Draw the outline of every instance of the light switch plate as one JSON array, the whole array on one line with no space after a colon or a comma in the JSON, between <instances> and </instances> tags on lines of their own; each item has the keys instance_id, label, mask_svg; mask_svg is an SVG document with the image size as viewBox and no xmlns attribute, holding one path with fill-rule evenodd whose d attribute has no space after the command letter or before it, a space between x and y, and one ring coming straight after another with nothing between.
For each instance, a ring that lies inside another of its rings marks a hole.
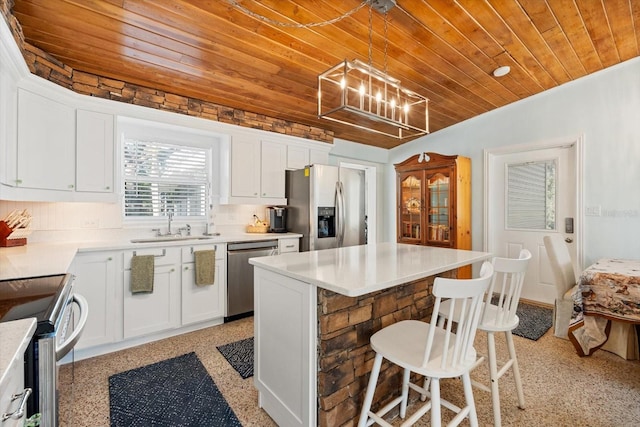
<instances>
[{"instance_id":1,"label":"light switch plate","mask_svg":"<svg viewBox=\"0 0 640 427\"><path fill-rule=\"evenodd\" d=\"M601 216L601 206L599 205L595 206L587 206L585 210L585 215L588 216Z\"/></svg>"}]
</instances>

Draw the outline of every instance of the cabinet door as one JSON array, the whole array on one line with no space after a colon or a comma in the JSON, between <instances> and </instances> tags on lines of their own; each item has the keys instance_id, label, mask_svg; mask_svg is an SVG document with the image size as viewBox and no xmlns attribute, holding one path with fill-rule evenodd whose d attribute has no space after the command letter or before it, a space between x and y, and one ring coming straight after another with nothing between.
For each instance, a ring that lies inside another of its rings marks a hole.
<instances>
[{"instance_id":1,"label":"cabinet door","mask_svg":"<svg viewBox=\"0 0 640 427\"><path fill-rule=\"evenodd\" d=\"M256 138L249 135L241 134L233 135L231 146L231 196L236 197L247 197L258 198L260 189L260 141Z\"/></svg>"},{"instance_id":2,"label":"cabinet door","mask_svg":"<svg viewBox=\"0 0 640 427\"><path fill-rule=\"evenodd\" d=\"M73 191L75 184L75 109L50 99L19 88L18 99L18 120L17 185L21 187L42 189Z\"/></svg>"},{"instance_id":3,"label":"cabinet door","mask_svg":"<svg viewBox=\"0 0 640 427\"><path fill-rule=\"evenodd\" d=\"M226 276L226 262L224 245L208 245L204 246L199 246L183 248L182 281L182 285L181 289L182 295L181 325L185 325L224 317L225 312ZM197 286L195 282L195 264L193 261L193 252L201 250L209 250L216 249L214 283L211 285Z\"/></svg>"},{"instance_id":4,"label":"cabinet door","mask_svg":"<svg viewBox=\"0 0 640 427\"><path fill-rule=\"evenodd\" d=\"M287 153L287 146L281 143L266 141L262 141L261 146L261 197L266 198L285 198L285 176Z\"/></svg>"},{"instance_id":5,"label":"cabinet door","mask_svg":"<svg viewBox=\"0 0 640 427\"><path fill-rule=\"evenodd\" d=\"M115 338L116 284L117 258L119 253L109 252L98 252L100 253L81 254L77 255L73 262L71 270L75 277L74 285L75 291L85 297L89 306L89 316L85 327L76 348L81 349L103 344L114 342Z\"/></svg>"},{"instance_id":6,"label":"cabinet door","mask_svg":"<svg viewBox=\"0 0 640 427\"><path fill-rule=\"evenodd\" d=\"M144 254L154 254L161 251L161 254L156 257L155 261L153 293L131 293L130 288L131 282L130 257L125 258L125 266L129 266L124 275L124 339L176 328L179 324L180 294L179 249L146 249Z\"/></svg>"},{"instance_id":7,"label":"cabinet door","mask_svg":"<svg viewBox=\"0 0 640 427\"><path fill-rule=\"evenodd\" d=\"M310 156L310 152L309 148L304 147L300 147L292 145L287 145L287 169L294 170L301 169L310 164L309 160Z\"/></svg>"},{"instance_id":8,"label":"cabinet door","mask_svg":"<svg viewBox=\"0 0 640 427\"><path fill-rule=\"evenodd\" d=\"M329 164L328 157L328 151L320 150L315 150L311 149L309 153L309 164Z\"/></svg>"},{"instance_id":9,"label":"cabinet door","mask_svg":"<svg viewBox=\"0 0 640 427\"><path fill-rule=\"evenodd\" d=\"M427 207L427 233L426 238L429 245L445 246L448 247L452 246L452 213L451 208L453 200L452 195L451 171L448 169L429 170L426 177Z\"/></svg>"},{"instance_id":10,"label":"cabinet door","mask_svg":"<svg viewBox=\"0 0 640 427\"><path fill-rule=\"evenodd\" d=\"M400 173L398 179L398 242L405 243L423 243L423 224L424 206L423 171L413 171Z\"/></svg>"},{"instance_id":11,"label":"cabinet door","mask_svg":"<svg viewBox=\"0 0 640 427\"><path fill-rule=\"evenodd\" d=\"M113 192L114 186L114 120L113 115L83 110L77 110L76 121L76 190L91 192Z\"/></svg>"}]
</instances>

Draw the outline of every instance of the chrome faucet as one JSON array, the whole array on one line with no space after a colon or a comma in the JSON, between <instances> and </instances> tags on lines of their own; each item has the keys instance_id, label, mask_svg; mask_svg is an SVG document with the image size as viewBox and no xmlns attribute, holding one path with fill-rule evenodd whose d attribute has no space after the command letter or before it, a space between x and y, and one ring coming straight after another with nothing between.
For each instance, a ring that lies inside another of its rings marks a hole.
<instances>
[{"instance_id":1,"label":"chrome faucet","mask_svg":"<svg viewBox=\"0 0 640 427\"><path fill-rule=\"evenodd\" d=\"M172 235L172 233L171 226L174 214L173 212L168 212L168 228L167 235Z\"/></svg>"}]
</instances>

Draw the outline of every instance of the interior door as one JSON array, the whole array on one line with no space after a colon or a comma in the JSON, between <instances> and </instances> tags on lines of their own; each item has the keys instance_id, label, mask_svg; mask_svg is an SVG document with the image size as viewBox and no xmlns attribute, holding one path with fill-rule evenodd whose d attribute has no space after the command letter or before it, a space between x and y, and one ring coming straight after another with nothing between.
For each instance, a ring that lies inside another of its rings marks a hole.
<instances>
[{"instance_id":1,"label":"interior door","mask_svg":"<svg viewBox=\"0 0 640 427\"><path fill-rule=\"evenodd\" d=\"M517 257L522 248L528 249L532 254L522 293L522 298L534 301L552 304L556 296L553 276L543 242L543 236L560 232L566 240L575 266L578 263L576 231L579 225L576 213L578 202L576 171L576 145L568 145L490 155L488 159L487 235L488 250L496 256L507 257Z\"/></svg>"}]
</instances>

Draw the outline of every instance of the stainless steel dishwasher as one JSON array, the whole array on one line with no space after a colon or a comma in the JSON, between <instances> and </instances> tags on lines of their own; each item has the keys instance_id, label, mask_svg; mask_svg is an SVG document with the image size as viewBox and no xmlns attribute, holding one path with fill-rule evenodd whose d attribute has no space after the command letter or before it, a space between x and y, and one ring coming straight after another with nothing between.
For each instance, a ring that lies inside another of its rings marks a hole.
<instances>
[{"instance_id":1,"label":"stainless steel dishwasher","mask_svg":"<svg viewBox=\"0 0 640 427\"><path fill-rule=\"evenodd\" d=\"M262 240L264 241L234 242L228 242L227 247L227 313L225 318L225 322L251 315L254 309L254 283L253 266L248 263L248 258L273 255L278 253L278 240Z\"/></svg>"}]
</instances>

